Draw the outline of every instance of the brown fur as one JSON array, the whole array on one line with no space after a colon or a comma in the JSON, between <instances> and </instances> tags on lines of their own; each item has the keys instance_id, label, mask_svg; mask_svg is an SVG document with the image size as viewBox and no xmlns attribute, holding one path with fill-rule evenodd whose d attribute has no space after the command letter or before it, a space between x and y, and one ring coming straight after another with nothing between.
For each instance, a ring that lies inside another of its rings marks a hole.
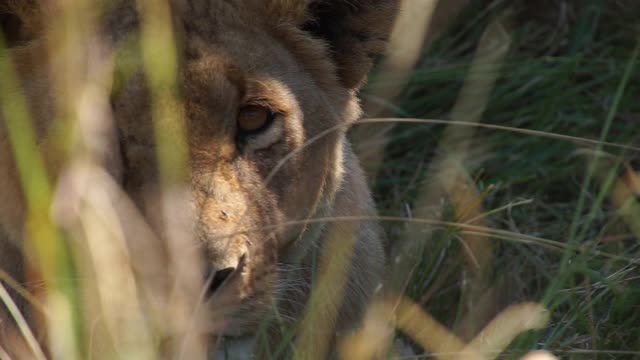
<instances>
[{"instance_id":1,"label":"brown fur","mask_svg":"<svg viewBox=\"0 0 640 360\"><path fill-rule=\"evenodd\" d=\"M0 4L0 30L3 33L4 41L11 46L28 41L37 35L37 34L43 27L41 21L42 17L40 12L43 8L37 1L31 0L6 0Z\"/></svg>"},{"instance_id":2,"label":"brown fur","mask_svg":"<svg viewBox=\"0 0 640 360\"><path fill-rule=\"evenodd\" d=\"M359 165L345 137L346 125L359 119L360 111L356 95L375 57L382 52L391 24L397 0L174 0L173 5L178 40L180 103L176 107L187 127L192 197L197 217L196 238L202 243L207 264L214 270L237 266L240 259L244 261L243 271L234 275L212 298L212 308L225 307L225 299L233 299L232 322L219 333L235 336L253 335L276 299L280 311L290 319L300 319L311 289L311 268L320 253L328 251L327 238L334 233L353 235L340 241L350 242L353 249L338 316L331 321L339 331L354 327L382 274L384 258L381 234L373 221L273 227L283 222L317 217L374 215L375 211ZM112 100L114 117L120 136L123 187L142 209L150 208L149 197L158 187L158 181L148 85L140 68L118 84ZM0 124L0 173L8 175L0 177L0 224L18 250L21 244L24 203L4 128ZM36 62L44 56L33 56L39 45L35 43L12 51L42 140L49 124L51 109L45 66ZM243 142L236 137L236 116L241 105L258 102L280 113L273 125L275 135L263 134ZM139 20L132 1L123 1L103 20L104 36L116 49L126 37L136 33ZM340 128L303 148L306 141L332 127ZM293 153L289 160L266 182L280 160ZM9 264L14 275L19 268Z\"/></svg>"}]
</instances>

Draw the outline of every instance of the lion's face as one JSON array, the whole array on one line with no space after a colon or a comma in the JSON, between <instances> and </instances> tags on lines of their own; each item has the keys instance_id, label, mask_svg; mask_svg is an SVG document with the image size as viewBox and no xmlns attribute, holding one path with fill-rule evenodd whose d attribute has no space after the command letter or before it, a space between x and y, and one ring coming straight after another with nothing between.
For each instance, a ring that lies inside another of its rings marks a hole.
<instances>
[{"instance_id":1,"label":"lion's face","mask_svg":"<svg viewBox=\"0 0 640 360\"><path fill-rule=\"evenodd\" d=\"M254 331L274 302L274 291L285 286L277 268L295 260L286 257L287 250L303 233L303 226L281 226L284 222L309 218L329 207L342 176L341 153L345 125L358 117L359 109L352 90L342 84L322 42L301 30L294 22L275 25L251 19L258 14L245 7L221 4L219 11L226 11L226 16L211 16L205 25L199 27L190 16L185 17L179 56L178 97L175 112L181 116L187 132L191 192L196 221L195 238L201 246L208 269L216 274L210 280L211 308L219 312L235 307L234 315L222 332L228 334L239 335ZM125 169L124 186L137 199L143 199L157 181L153 132L148 90L141 72L130 79L114 100L114 114L120 130Z\"/></svg>"},{"instance_id":2,"label":"lion's face","mask_svg":"<svg viewBox=\"0 0 640 360\"><path fill-rule=\"evenodd\" d=\"M100 116L92 117L92 107L82 117L95 126L96 146L89 155L121 184L161 240L153 243L154 261L170 269L151 268L163 285L181 277L173 267L180 254L163 257L174 244L173 228L161 223L163 219L175 220L165 201L172 194L158 169L168 170L156 158L174 151L186 164L179 190L186 184L193 221L189 230L205 264L202 278L208 283L207 306L214 315L214 334L246 336L256 332L268 311L276 307L281 318L296 322L307 302L316 253L325 251L342 259L344 294L328 301L326 332L330 332L346 308L346 322L354 321L377 284L384 257L377 229L372 224L330 225L304 223L307 218L373 214L371 200L363 176L345 138L345 129L359 117L360 110L355 96L374 60L384 49L398 0L168 0L177 49L176 87L152 87L145 61L149 47L141 46L144 16L137 11L144 2L123 0L105 3L105 12L86 17L92 25L86 43L76 47L52 46L65 31L55 31L58 2L18 0L0 4L1 13L6 6L10 11L0 17L0 30L7 35L33 118L40 149L49 172L60 181L54 203L63 203L75 184L58 151L47 151L58 116L70 109L57 109L58 79L64 88L73 82L48 71L75 70L100 83L101 98L103 70L115 64L110 109L98 99ZM0 180L0 225L11 240L24 239L25 205L8 142L0 136L0 170L9 175ZM134 246L154 238L145 226L144 237L136 230L126 239ZM184 129L156 144L156 127L167 129ZM134 259L131 268L146 270L144 259ZM327 239L346 240L348 246L329 246ZM158 92L172 93L171 101L158 102ZM171 141L182 139L185 145L171 148ZM74 227L73 220L60 218L65 227ZM115 125L112 129L107 122L111 111Z\"/></svg>"}]
</instances>

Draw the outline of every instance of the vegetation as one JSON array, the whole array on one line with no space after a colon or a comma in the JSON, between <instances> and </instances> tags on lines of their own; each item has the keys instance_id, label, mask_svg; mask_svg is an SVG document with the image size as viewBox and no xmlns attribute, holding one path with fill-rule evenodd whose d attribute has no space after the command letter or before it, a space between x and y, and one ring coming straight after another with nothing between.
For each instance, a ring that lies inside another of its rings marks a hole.
<instances>
[{"instance_id":1,"label":"vegetation","mask_svg":"<svg viewBox=\"0 0 640 360\"><path fill-rule=\"evenodd\" d=\"M637 265L640 254L637 199L640 122L640 87L638 3L619 1L474 1L458 18L456 24L425 50L401 95L390 102L392 116L412 118L466 120L452 117L452 110L460 95L482 33L495 18L502 17L511 42L480 123L532 130L528 132L479 127L474 131L468 153L458 165L481 198L484 225L509 232L509 237L486 235L493 250L479 276L465 266L463 237L457 227L441 227L425 237L426 251L408 286L407 293L425 306L429 313L461 335L474 333L506 305L526 301L541 301L551 312L551 320L546 328L519 337L504 354L513 358L532 348L544 348L566 358L636 358L640 349L640 272ZM427 164L440 156L447 130L442 124L399 124L394 126L376 182L376 195L381 214L409 216L409 208L415 213L422 185L434 175ZM445 193L442 208L443 217L452 221L471 218L463 213L475 210L474 197L458 203ZM405 234L395 223L387 225L392 241L401 241ZM483 283L469 294L467 282L483 278ZM561 136L599 140L598 144L584 144ZM621 201L616 194L627 186L627 197ZM522 241L521 234L539 238ZM464 207L461 217L455 207ZM380 87L374 78L371 88ZM477 324L468 323L473 316Z\"/></svg>"},{"instance_id":2,"label":"vegetation","mask_svg":"<svg viewBox=\"0 0 640 360\"><path fill-rule=\"evenodd\" d=\"M339 349L344 358L362 358L379 351L405 358L466 358L458 353L467 343L477 351L485 335L495 352L480 358L519 358L531 350L546 349L561 357L575 359L631 359L640 356L640 4L635 0L484 0L442 1L433 22L449 4L467 4L452 20L424 39L412 28L422 49L410 68L392 72L383 58L362 94L368 119L357 125L351 134L369 175L383 225L389 237L390 283L403 291L393 309L372 307L372 317L380 316L398 341L386 341L365 331L345 338ZM83 46L91 43L92 16L78 16L97 5L88 0L60 2L63 26L52 29L52 46L74 43L77 47L61 47L61 61L54 64L61 91L59 125L51 133L63 135L50 146L71 161L76 190L65 194L48 177L27 120L28 114L11 64L0 50L0 109L18 164L29 207L28 231L35 277L28 290L49 290L35 320L49 327L48 349L43 351L17 311L12 311L30 353L39 358L79 359L88 357L154 359L166 353L185 358L206 354L206 346L190 337L202 291L191 278L190 256L179 252L165 263L154 263L153 236L128 201L120 201L122 192L102 170L102 156L87 137L72 140L70 128L91 117L72 106L104 106L101 69L69 69L86 55ZM165 1L139 1L145 15L140 43L126 42L116 62L125 78L129 57L141 57L152 85L154 119L172 119L170 105L176 80L174 47L168 27L170 16ZM160 120L155 126L163 185L173 194L181 194L172 186L183 181L182 130ZM66 215L50 207L61 195L80 198L78 207L70 206ZM44 297L31 296L0 271L2 283L37 305ZM127 248L124 239L133 233L142 239L139 250ZM178 239L167 239L169 251L188 247ZM0 286L0 301L11 308L10 292ZM149 268L135 267L129 261L137 256L149 262ZM273 359L286 352L286 343L272 354ZM378 131L372 144L363 134ZM157 279L172 273L174 284ZM176 341L166 340L177 334L184 335ZM98 314L103 323L89 321Z\"/></svg>"}]
</instances>

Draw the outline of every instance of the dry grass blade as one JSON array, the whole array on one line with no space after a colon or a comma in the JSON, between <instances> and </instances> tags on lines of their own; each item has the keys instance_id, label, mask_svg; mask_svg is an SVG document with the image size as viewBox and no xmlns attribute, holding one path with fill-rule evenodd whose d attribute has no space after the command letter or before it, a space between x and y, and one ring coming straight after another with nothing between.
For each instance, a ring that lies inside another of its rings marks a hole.
<instances>
[{"instance_id":1,"label":"dry grass blade","mask_svg":"<svg viewBox=\"0 0 640 360\"><path fill-rule=\"evenodd\" d=\"M558 358L554 356L550 353L546 351L536 351L528 354L521 358L521 360L557 360Z\"/></svg>"},{"instance_id":2,"label":"dry grass blade","mask_svg":"<svg viewBox=\"0 0 640 360\"><path fill-rule=\"evenodd\" d=\"M463 352L468 352L482 354L500 354L512 342L515 337L527 331L543 328L549 320L550 314L542 305L534 303L527 303L525 304L512 305L501 313L495 318L466 346ZM485 356L486 360L496 358L491 356Z\"/></svg>"},{"instance_id":3,"label":"dry grass blade","mask_svg":"<svg viewBox=\"0 0 640 360\"><path fill-rule=\"evenodd\" d=\"M553 139L563 141L594 147L608 147L632 151L640 153L640 147L604 141L588 138L521 128L491 124L452 120L432 119L402 118L373 118L359 120L356 125L371 123L394 123L417 124L446 125L466 127L475 127L492 130L508 132L530 136ZM289 153L280 160L273 168L265 179L266 184L270 182L286 163L316 142L333 133L343 130L351 124L341 124L325 130L306 140L303 146Z\"/></svg>"},{"instance_id":4,"label":"dry grass blade","mask_svg":"<svg viewBox=\"0 0 640 360\"><path fill-rule=\"evenodd\" d=\"M317 218L295 221L290 221L267 227L243 230L246 232L258 231L266 229L274 229L289 226L296 226L302 224L338 222L356 222L366 220L378 220L384 222L392 222L422 224L424 226L448 227L461 229L461 233L484 234L488 234L493 238L527 244L542 246L559 251L567 248L566 244L563 242L520 233L511 231L484 227L463 223L424 218L413 218L386 216L340 216L342 217ZM582 251L590 251L589 253L596 256L601 256L606 258L631 264L640 264L640 260L624 256L586 248L587 249L576 249ZM229 234L224 237L230 236L235 234Z\"/></svg>"},{"instance_id":5,"label":"dry grass blade","mask_svg":"<svg viewBox=\"0 0 640 360\"><path fill-rule=\"evenodd\" d=\"M487 106L501 68L511 43L511 36L505 24L509 20L506 13L488 25L478 44L472 64L462 89L451 114L452 119L474 123L479 122ZM472 127L456 127L450 125L445 131L444 138L440 144L445 159L435 159L433 163L441 166L440 172L433 176L441 181L439 185L447 195L456 210L456 217L463 220L466 208L476 218L481 212L482 197L467 173L474 171L469 165L472 157L482 157L481 147ZM487 308L479 308L479 299L489 289L488 276L493 258L494 246L487 236L482 234L467 234L462 237L464 248L463 255L466 259L464 284L460 301L465 311L459 319L456 328L458 334L466 339L473 337L485 318L491 315Z\"/></svg>"},{"instance_id":6,"label":"dry grass blade","mask_svg":"<svg viewBox=\"0 0 640 360\"><path fill-rule=\"evenodd\" d=\"M373 118L360 120L359 123L386 123L391 122L413 124L452 125L450 126L474 127L492 130L508 132L530 136L570 142L580 145L585 145L594 148L598 147L611 148L631 151L640 153L640 147L632 145L610 142L589 138L536 130L506 126L484 123L480 123L465 121L434 119L391 118ZM326 136L325 133L317 136ZM335 128L329 131L336 131Z\"/></svg>"},{"instance_id":7,"label":"dry grass blade","mask_svg":"<svg viewBox=\"0 0 640 360\"><path fill-rule=\"evenodd\" d=\"M334 335L326 329L334 329L340 306L341 299L345 291L349 291L345 287L356 237L356 224L345 223L333 227L327 235L325 248L319 260L317 280L314 285L310 299L306 307L300 326L301 330L295 341L295 354L294 359L326 359L329 355L331 342Z\"/></svg>"},{"instance_id":8,"label":"dry grass blade","mask_svg":"<svg viewBox=\"0 0 640 360\"><path fill-rule=\"evenodd\" d=\"M635 238L640 240L640 204L637 199L640 193L640 173L633 169L628 162L624 162L623 165L622 175L615 179L609 191L609 197L619 216L627 226ZM606 183L606 175L615 170L615 164L603 164L597 173L596 177L602 185Z\"/></svg>"},{"instance_id":9,"label":"dry grass blade","mask_svg":"<svg viewBox=\"0 0 640 360\"><path fill-rule=\"evenodd\" d=\"M414 303L405 297L398 305L396 311L397 317L395 321L396 327L401 331L407 335L424 349L432 353L439 359L448 359L452 358L450 354L455 354L461 352L465 347L465 343L448 329L430 316L419 305ZM470 351L464 354L465 358L471 360L483 360L482 356L473 352L474 349L467 349Z\"/></svg>"},{"instance_id":10,"label":"dry grass blade","mask_svg":"<svg viewBox=\"0 0 640 360\"><path fill-rule=\"evenodd\" d=\"M109 336L101 341L110 339L118 356L142 359L157 359L150 333L139 302L138 287L131 265L132 261L130 257L120 219L113 202L117 196L109 179L101 170L89 168L73 168L74 183L72 187L75 193L73 197L77 199L77 227L79 231L76 235L77 240L86 242L91 268L84 270L94 276L100 310L90 318L98 317L106 326ZM98 350L108 346L105 344L96 344Z\"/></svg>"},{"instance_id":11,"label":"dry grass blade","mask_svg":"<svg viewBox=\"0 0 640 360\"><path fill-rule=\"evenodd\" d=\"M469 191L461 192L473 185L468 181L465 167L470 157L474 127L459 127L449 124L439 145L438 154L431 164L425 175L427 179L420 188L411 217L420 218L439 217L443 212L443 199L449 195L457 209L458 217L464 212L464 207L475 206L468 203L478 203L478 196ZM452 118L472 124L479 122L488 102L489 95L500 72L501 63L510 46L510 36L504 26L504 19L499 18L486 29L476 51L475 58L457 102L452 110ZM403 283L402 279L409 279L422 258L427 243L418 239L431 238L432 229L409 225L402 241L394 243L392 251L393 266L390 284L396 286ZM470 313L469 305L472 301L469 294L473 293L474 298L484 291L486 284L485 272L492 256L492 244L483 233L477 234L466 233L467 258L472 279L466 283L477 288L464 290L463 301L466 307L465 314ZM466 326L465 336L470 337L475 331L474 326ZM399 293L405 289L394 289Z\"/></svg>"},{"instance_id":12,"label":"dry grass blade","mask_svg":"<svg viewBox=\"0 0 640 360\"><path fill-rule=\"evenodd\" d=\"M32 356L36 359L41 360L47 359L46 358L37 340L24 317L2 283L0 281L0 299L5 306L6 306L14 320L17 324L22 336L23 336L32 352Z\"/></svg>"},{"instance_id":13,"label":"dry grass blade","mask_svg":"<svg viewBox=\"0 0 640 360\"><path fill-rule=\"evenodd\" d=\"M0 280L6 283L9 287L15 291L26 300L28 301L31 306L33 306L36 310L45 315L47 311L41 300L34 296L31 292L12 277L7 272L0 268Z\"/></svg>"},{"instance_id":14,"label":"dry grass blade","mask_svg":"<svg viewBox=\"0 0 640 360\"><path fill-rule=\"evenodd\" d=\"M377 116L389 113L380 103L391 102L400 93L410 78L412 71L420 57L427 31L430 26L433 13L440 0L402 0L399 15L396 19L385 55L379 67L380 79L378 79L379 84L372 85L369 93L365 99L376 99L363 102L363 110L369 116ZM395 124L370 124L355 128L351 134L354 141L355 150L369 178L375 180L384 159L384 150L389 141L388 134ZM389 79L393 79L392 86L387 83Z\"/></svg>"},{"instance_id":15,"label":"dry grass blade","mask_svg":"<svg viewBox=\"0 0 640 360\"><path fill-rule=\"evenodd\" d=\"M376 82L371 85L368 92L364 96L363 109L367 116L386 116L392 113L385 105L392 102L399 95L411 78L414 69L428 43L444 32L456 19L457 15L469 5L469 0L444 1L434 0L403 0L401 6L400 14L396 20L385 56L378 66ZM384 151L389 141L389 133L395 124L361 125L352 131L355 149L367 174L369 179L375 179L383 162Z\"/></svg>"},{"instance_id":16,"label":"dry grass blade","mask_svg":"<svg viewBox=\"0 0 640 360\"><path fill-rule=\"evenodd\" d=\"M433 357L444 360L464 359L469 360L491 360L500 355L514 338L524 332L544 327L549 319L549 314L541 305L533 303L520 304L511 306L499 314L469 343L465 342L423 310L420 306L404 296L398 303L381 300L373 304L369 309L363 328L357 333L344 341L342 345L342 354L345 359L357 359L384 358L386 347L389 343L390 325L401 331L422 347L425 351L429 351Z\"/></svg>"},{"instance_id":17,"label":"dry grass blade","mask_svg":"<svg viewBox=\"0 0 640 360\"><path fill-rule=\"evenodd\" d=\"M392 343L395 329L393 322L394 314L393 316L394 307L387 301L379 300L372 303L368 308L361 328L353 334L351 334L340 341L339 355L341 359L365 360L376 359L387 359L389 352L389 348Z\"/></svg>"}]
</instances>

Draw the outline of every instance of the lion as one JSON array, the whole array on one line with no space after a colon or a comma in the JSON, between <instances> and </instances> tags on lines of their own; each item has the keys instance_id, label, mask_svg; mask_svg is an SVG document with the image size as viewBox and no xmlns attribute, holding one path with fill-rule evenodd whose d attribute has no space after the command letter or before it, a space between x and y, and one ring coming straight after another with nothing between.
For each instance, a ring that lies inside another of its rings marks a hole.
<instances>
[{"instance_id":1,"label":"lion","mask_svg":"<svg viewBox=\"0 0 640 360\"><path fill-rule=\"evenodd\" d=\"M234 309L216 335L231 339L254 339L257 329L275 306L281 321L298 332L303 320L313 323L316 318L307 316L316 268L328 271L334 263L343 268L344 281L336 283L332 292L340 294L321 310L321 342L335 345L337 336L356 328L369 301L382 281L386 262L382 232L375 221L376 210L362 170L346 136L347 129L362 116L357 95L376 58L384 51L399 0L172 0L171 5L178 60L178 102L173 109L185 123L190 200L195 212L194 238L200 243L206 268L203 274L208 287L208 306L213 309L224 308L232 298ZM150 196L160 184L151 108L150 86L140 62L111 92L111 110L117 134L114 153L119 157L114 177L144 214L152 208ZM0 17L9 48L7 57L15 64L41 149L44 153L56 99L48 80L47 60L35 30L16 27L23 13L9 9L9 16ZM25 197L3 119L0 115L0 267L19 281L25 281L24 264L20 257L24 240ZM99 35L114 51L140 31L141 19L134 0L120 0L99 18ZM46 166L52 179L58 177L64 165L53 161ZM275 342L282 324L271 325L267 342ZM350 221L312 221L312 219L351 217ZM23 24L41 24L36 20L22 19Z\"/></svg>"}]
</instances>

